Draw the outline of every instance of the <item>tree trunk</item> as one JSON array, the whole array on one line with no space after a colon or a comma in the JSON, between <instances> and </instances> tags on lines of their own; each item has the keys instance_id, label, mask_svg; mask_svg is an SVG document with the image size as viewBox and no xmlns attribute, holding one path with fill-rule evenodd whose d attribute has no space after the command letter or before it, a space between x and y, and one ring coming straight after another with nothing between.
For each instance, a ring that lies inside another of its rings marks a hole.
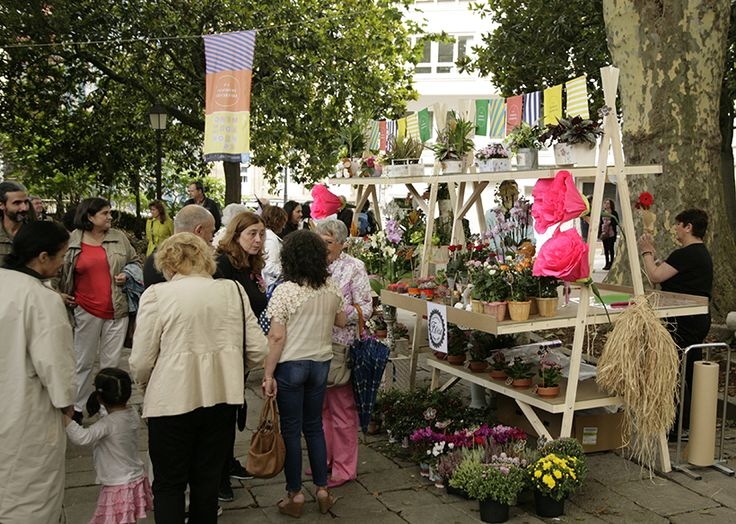
<instances>
[{"instance_id":1,"label":"tree trunk","mask_svg":"<svg viewBox=\"0 0 736 524\"><path fill-rule=\"evenodd\" d=\"M241 185L240 164L236 162L223 162L225 177L226 188L225 189L225 205L232 203L241 203Z\"/></svg>"},{"instance_id":2,"label":"tree trunk","mask_svg":"<svg viewBox=\"0 0 736 524\"><path fill-rule=\"evenodd\" d=\"M614 65L620 68L620 97L623 116L623 143L627 164L662 164L663 175L633 176L629 178L633 196L646 189L654 196L653 210L657 216L655 238L659 257L665 258L676 247L672 230L675 215L688 208L701 208L709 213L709 225L705 240L714 260L714 278L712 312L715 321L721 322L736 302L735 274L736 245L727 214L721 170L721 133L719 127L720 99L727 42L730 7L728 0L665 0L654 2L627 0L610 0L603 3L608 43ZM630 280L630 275L625 274L620 266L608 276L620 282ZM640 217L635 213L637 232L642 233Z\"/></svg>"}]
</instances>

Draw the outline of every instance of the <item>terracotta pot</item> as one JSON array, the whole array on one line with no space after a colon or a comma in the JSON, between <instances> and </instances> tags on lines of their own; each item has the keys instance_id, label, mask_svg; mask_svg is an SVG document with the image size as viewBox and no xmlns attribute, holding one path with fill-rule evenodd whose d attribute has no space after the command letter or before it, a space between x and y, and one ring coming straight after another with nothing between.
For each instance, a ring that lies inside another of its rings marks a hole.
<instances>
[{"instance_id":1,"label":"terracotta pot","mask_svg":"<svg viewBox=\"0 0 736 524\"><path fill-rule=\"evenodd\" d=\"M531 386L532 384L532 378L530 377L528 378L513 379L512 384L513 387L518 388L527 388Z\"/></svg>"},{"instance_id":2,"label":"terracotta pot","mask_svg":"<svg viewBox=\"0 0 736 524\"><path fill-rule=\"evenodd\" d=\"M558 298L557 297L553 298L535 298L538 308L540 317L551 317L555 316L557 308L558 302Z\"/></svg>"},{"instance_id":3,"label":"terracotta pot","mask_svg":"<svg viewBox=\"0 0 736 524\"><path fill-rule=\"evenodd\" d=\"M555 386L546 387L538 386L536 392L539 396L553 398L558 396L560 392L560 386L559 385Z\"/></svg>"},{"instance_id":4,"label":"terracotta pot","mask_svg":"<svg viewBox=\"0 0 736 524\"><path fill-rule=\"evenodd\" d=\"M428 301L432 300L434 296L434 289L419 289L420 294L422 298Z\"/></svg>"},{"instance_id":5,"label":"terracotta pot","mask_svg":"<svg viewBox=\"0 0 736 524\"><path fill-rule=\"evenodd\" d=\"M491 378L499 380L504 380L508 377L507 376L506 372L503 370L499 370L493 369L489 374Z\"/></svg>"},{"instance_id":6,"label":"terracotta pot","mask_svg":"<svg viewBox=\"0 0 736 524\"><path fill-rule=\"evenodd\" d=\"M528 320L530 312L531 305L531 301L520 302L512 301L508 301L508 308L509 314L512 320L517 321L521 321Z\"/></svg>"},{"instance_id":7,"label":"terracotta pot","mask_svg":"<svg viewBox=\"0 0 736 524\"><path fill-rule=\"evenodd\" d=\"M466 359L466 355L464 354L462 355L448 355L447 358L447 362L453 365L463 365Z\"/></svg>"},{"instance_id":8,"label":"terracotta pot","mask_svg":"<svg viewBox=\"0 0 736 524\"><path fill-rule=\"evenodd\" d=\"M469 363L469 367L470 371L475 372L482 372L486 370L490 364L486 361L475 361L471 360Z\"/></svg>"},{"instance_id":9,"label":"terracotta pot","mask_svg":"<svg viewBox=\"0 0 736 524\"><path fill-rule=\"evenodd\" d=\"M408 294L413 297L417 297L417 299L420 295L420 291L419 288L415 287L408 287Z\"/></svg>"},{"instance_id":10,"label":"terracotta pot","mask_svg":"<svg viewBox=\"0 0 736 524\"><path fill-rule=\"evenodd\" d=\"M387 334L387 330L376 330L374 333L375 337L380 338L386 338Z\"/></svg>"}]
</instances>

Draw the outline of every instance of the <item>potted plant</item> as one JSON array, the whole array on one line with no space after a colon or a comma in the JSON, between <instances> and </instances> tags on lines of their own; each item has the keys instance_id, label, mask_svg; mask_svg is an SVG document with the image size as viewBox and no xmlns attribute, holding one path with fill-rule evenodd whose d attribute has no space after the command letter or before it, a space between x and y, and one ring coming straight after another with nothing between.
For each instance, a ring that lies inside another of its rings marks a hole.
<instances>
[{"instance_id":1,"label":"potted plant","mask_svg":"<svg viewBox=\"0 0 736 524\"><path fill-rule=\"evenodd\" d=\"M418 139L407 136L404 137L392 137L388 144L386 156L386 164L384 167L385 174L390 177L409 176L423 176L423 166L420 166L421 155L425 145Z\"/></svg>"},{"instance_id":2,"label":"potted plant","mask_svg":"<svg viewBox=\"0 0 736 524\"><path fill-rule=\"evenodd\" d=\"M448 327L448 355L447 360L450 364L459 365L463 365L466 359L467 341L467 336L465 331L453 324Z\"/></svg>"},{"instance_id":3,"label":"potted plant","mask_svg":"<svg viewBox=\"0 0 736 524\"><path fill-rule=\"evenodd\" d=\"M555 277L547 276L534 277L532 288L534 297L537 304L539 315L543 317L551 317L555 315L558 303L558 288L563 282Z\"/></svg>"},{"instance_id":4,"label":"potted plant","mask_svg":"<svg viewBox=\"0 0 736 524\"><path fill-rule=\"evenodd\" d=\"M455 472L464 459L466 452L464 448L456 449L449 453L442 455L439 459L437 465L437 472L443 482L448 495L455 495L460 496L466 499L469 498L467 492L451 486L450 481L454 476Z\"/></svg>"},{"instance_id":5,"label":"potted plant","mask_svg":"<svg viewBox=\"0 0 736 524\"><path fill-rule=\"evenodd\" d=\"M501 143L493 143L479 150L475 153L475 157L478 161L479 171L484 172L495 172L510 171L510 166L509 157L508 153Z\"/></svg>"},{"instance_id":6,"label":"potted plant","mask_svg":"<svg viewBox=\"0 0 736 524\"><path fill-rule=\"evenodd\" d=\"M335 155L340 159L341 175L347 177L356 176L360 173L361 167L361 158L366 149L367 142L366 131L366 118L359 117L349 125L340 129L337 134Z\"/></svg>"},{"instance_id":7,"label":"potted plant","mask_svg":"<svg viewBox=\"0 0 736 524\"><path fill-rule=\"evenodd\" d=\"M469 354L470 358L469 365L469 369L474 372L483 372L488 368L489 364L486 359L490 356L491 340L495 335L478 330L472 330L470 334Z\"/></svg>"},{"instance_id":8,"label":"potted plant","mask_svg":"<svg viewBox=\"0 0 736 524\"><path fill-rule=\"evenodd\" d=\"M438 132L437 142L430 148L434 151L436 160L440 162L444 173L459 173L463 171L463 167L465 156L472 151L474 146L473 137L475 129L475 124L471 121L460 118L453 111L449 116L446 128Z\"/></svg>"},{"instance_id":9,"label":"potted plant","mask_svg":"<svg viewBox=\"0 0 736 524\"><path fill-rule=\"evenodd\" d=\"M471 499L478 499L482 522L507 522L509 506L516 502L517 497L526 484L525 462L519 458L500 453L491 457L490 461L484 463L474 455L468 456L457 468L454 475L450 481L450 485L458 489L465 490Z\"/></svg>"},{"instance_id":10,"label":"potted plant","mask_svg":"<svg viewBox=\"0 0 736 524\"><path fill-rule=\"evenodd\" d=\"M546 130L539 139L548 144L554 144L555 161L557 165L595 165L597 138L603 134L601 123L596 121L576 116L572 118L559 118L557 124L547 124Z\"/></svg>"},{"instance_id":11,"label":"potted plant","mask_svg":"<svg viewBox=\"0 0 736 524\"><path fill-rule=\"evenodd\" d=\"M378 338L385 338L387 335L387 325L382 315L376 315L366 322L366 326L372 335Z\"/></svg>"},{"instance_id":12,"label":"potted plant","mask_svg":"<svg viewBox=\"0 0 736 524\"><path fill-rule=\"evenodd\" d=\"M531 302L529 298L529 291L530 285L533 279L532 270L532 265L528 259L524 259L511 266L507 276L510 290L508 306L509 314L512 320L517 321L523 321L528 319L531 308Z\"/></svg>"},{"instance_id":13,"label":"potted plant","mask_svg":"<svg viewBox=\"0 0 736 524\"><path fill-rule=\"evenodd\" d=\"M418 286L420 297L430 302L433 299L435 290L437 285L433 277L423 279L419 279Z\"/></svg>"},{"instance_id":14,"label":"potted plant","mask_svg":"<svg viewBox=\"0 0 736 524\"><path fill-rule=\"evenodd\" d=\"M523 121L521 124L513 128L506 138L506 143L511 151L516 157L518 169L536 169L538 166L538 152L542 145L540 138L543 132L542 128L537 125L533 126Z\"/></svg>"},{"instance_id":15,"label":"potted plant","mask_svg":"<svg viewBox=\"0 0 736 524\"><path fill-rule=\"evenodd\" d=\"M559 395L560 389L560 383L562 376L561 366L556 362L545 356L540 361L538 373L539 379L536 392L539 396L546 397L555 397Z\"/></svg>"},{"instance_id":16,"label":"potted plant","mask_svg":"<svg viewBox=\"0 0 736 524\"><path fill-rule=\"evenodd\" d=\"M584 459L569 455L558 455L554 453L549 453L539 459L527 468L528 477L534 490L535 504L535 509L538 516L546 518L558 517L564 513L564 500L581 485L584 479Z\"/></svg>"},{"instance_id":17,"label":"potted plant","mask_svg":"<svg viewBox=\"0 0 736 524\"><path fill-rule=\"evenodd\" d=\"M382 166L380 158L376 155L370 155L361 159L360 168L360 176L365 177L377 177L381 176L383 167Z\"/></svg>"},{"instance_id":18,"label":"potted plant","mask_svg":"<svg viewBox=\"0 0 736 524\"><path fill-rule=\"evenodd\" d=\"M508 364L505 357L504 352L499 350L492 353L491 365L492 369L490 373L490 377L496 379L505 380L508 376L506 372L508 367Z\"/></svg>"},{"instance_id":19,"label":"potted plant","mask_svg":"<svg viewBox=\"0 0 736 524\"><path fill-rule=\"evenodd\" d=\"M532 362L526 360L522 357L517 356L507 368L506 373L511 380L512 378L512 387L523 388L530 387L532 383L532 378L534 374L533 366L534 366Z\"/></svg>"},{"instance_id":20,"label":"potted plant","mask_svg":"<svg viewBox=\"0 0 736 524\"><path fill-rule=\"evenodd\" d=\"M486 277L483 283L484 287L483 291L484 309L485 313L493 316L500 322L506 319L507 308L510 289L505 273L496 265L491 263L490 267L485 268Z\"/></svg>"}]
</instances>

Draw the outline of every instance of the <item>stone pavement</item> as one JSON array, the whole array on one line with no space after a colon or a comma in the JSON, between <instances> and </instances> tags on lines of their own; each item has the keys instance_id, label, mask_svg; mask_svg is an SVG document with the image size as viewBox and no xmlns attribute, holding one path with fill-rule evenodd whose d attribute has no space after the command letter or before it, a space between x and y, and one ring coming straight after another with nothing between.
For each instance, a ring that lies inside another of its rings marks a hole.
<instances>
[{"instance_id":1,"label":"stone pavement","mask_svg":"<svg viewBox=\"0 0 736 524\"><path fill-rule=\"evenodd\" d=\"M589 476L583 487L567 501L565 516L547 521L586 523L662 523L693 524L709 522L736 523L736 479L709 468L699 470L704 479L697 481L677 472L651 478L637 465L625 459L617 452L588 454ZM314 497L314 488L307 476L304 483L308 502L301 520L305 522L339 520L352 523L441 523L480 522L477 502L450 496L421 476L416 465L396 459L387 451L385 434L360 439L358 479L334 490L340 499L328 516L319 514ZM292 518L278 514L276 503L285 494L283 475L267 480L233 481L235 501L221 504L225 513L219 520L220 524L251 522L289 522ZM94 483L95 477L90 449L68 444L66 467L65 510L69 524L87 523L93 513L99 489ZM236 457L245 457L251 432L259 416L262 400L260 389L261 372L253 372L248 382L247 397L249 406L248 429L236 437ZM511 508L509 523L544 523L534 515L533 503L527 495L522 495L518 505ZM727 428L724 455L730 468L736 468L736 429ZM144 424L139 440L140 453L146 461L147 435ZM418 383L429 383L429 370L420 364ZM140 407L141 397L138 393L130 401ZM126 367L129 350L125 350L121 367ZM598 282L604 274L597 270L593 276ZM596 268L602 267L600 252L596 258ZM399 318L406 323L414 323L412 318ZM152 514L146 521L153 521Z\"/></svg>"}]
</instances>

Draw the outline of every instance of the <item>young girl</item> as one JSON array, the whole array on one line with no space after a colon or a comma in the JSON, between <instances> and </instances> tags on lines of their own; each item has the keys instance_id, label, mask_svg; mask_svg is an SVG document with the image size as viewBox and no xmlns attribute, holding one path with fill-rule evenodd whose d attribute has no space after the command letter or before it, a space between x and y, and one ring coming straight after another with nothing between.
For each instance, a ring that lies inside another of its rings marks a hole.
<instances>
[{"instance_id":1,"label":"young girl","mask_svg":"<svg viewBox=\"0 0 736 524\"><path fill-rule=\"evenodd\" d=\"M95 390L88 399L87 410L91 416L100 411L100 404L104 405L103 415L97 422L87 428L80 426L69 417L65 417L66 431L70 441L78 445L93 445L93 459L97 477L96 481L103 485L99 495L96 510L89 524L107 523L128 524L146 517L146 512L153 509L151 488L138 452L137 434L141 419L134 408L126 406L131 394L131 377L124 371L117 368L104 368L98 373L94 380Z\"/></svg>"}]
</instances>

